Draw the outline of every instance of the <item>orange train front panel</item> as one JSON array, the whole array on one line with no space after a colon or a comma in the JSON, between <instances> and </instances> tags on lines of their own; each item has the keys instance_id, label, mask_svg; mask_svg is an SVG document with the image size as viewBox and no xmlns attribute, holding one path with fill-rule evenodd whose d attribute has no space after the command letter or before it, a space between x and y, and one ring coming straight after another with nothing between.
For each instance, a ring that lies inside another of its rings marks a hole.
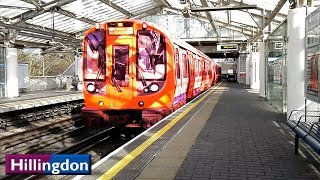
<instances>
[{"instance_id":1,"label":"orange train front panel","mask_svg":"<svg viewBox=\"0 0 320 180\"><path fill-rule=\"evenodd\" d=\"M142 24L137 24L133 22L110 22L99 26L99 29L90 29L86 34L83 45L84 49L83 74L85 107L83 108L83 112L87 112L101 116L101 112L112 110L157 110L170 109L172 104L174 88L174 82L168 80L173 78L172 61L172 48L170 44L166 43L165 36L157 31L151 26L147 28L142 28Z\"/></svg>"},{"instance_id":2,"label":"orange train front panel","mask_svg":"<svg viewBox=\"0 0 320 180\"><path fill-rule=\"evenodd\" d=\"M210 87L211 76L209 68L209 64L210 59L189 45L172 37L167 35L164 31L153 25L141 21L133 20L123 20L99 24L86 32L83 44L83 77L85 106L82 112L90 117L96 116L105 120L110 120L120 123L119 119L114 119L110 118L110 114L129 116L134 119L139 118L146 120L147 124L145 127L150 127L150 123L154 125L153 119L158 114L167 115L172 111L175 99L177 104L185 104L187 95L189 100L198 95L201 91ZM177 52L174 53L174 42ZM125 121L121 123L129 123Z\"/></svg>"}]
</instances>

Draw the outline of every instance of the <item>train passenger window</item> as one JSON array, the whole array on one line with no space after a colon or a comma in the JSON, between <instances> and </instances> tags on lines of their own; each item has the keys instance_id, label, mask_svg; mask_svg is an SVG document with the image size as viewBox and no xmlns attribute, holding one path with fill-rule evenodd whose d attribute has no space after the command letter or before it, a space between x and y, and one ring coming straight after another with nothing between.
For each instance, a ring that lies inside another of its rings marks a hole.
<instances>
[{"instance_id":1,"label":"train passenger window","mask_svg":"<svg viewBox=\"0 0 320 180\"><path fill-rule=\"evenodd\" d=\"M113 60L112 77L116 80L120 87L128 87L129 85L129 46L127 45L115 45L117 46L113 46Z\"/></svg>"},{"instance_id":2,"label":"train passenger window","mask_svg":"<svg viewBox=\"0 0 320 180\"><path fill-rule=\"evenodd\" d=\"M188 76L188 70L187 66L188 68L187 63L187 58L186 54L181 55L184 57L182 57L183 59L183 78L187 78Z\"/></svg>"},{"instance_id":3,"label":"train passenger window","mask_svg":"<svg viewBox=\"0 0 320 180\"><path fill-rule=\"evenodd\" d=\"M158 31L144 30L140 30L138 31L137 40L137 79L140 80L144 79L149 80L163 80L165 79L166 71L166 61L165 44L164 37L157 32Z\"/></svg>"},{"instance_id":4,"label":"train passenger window","mask_svg":"<svg viewBox=\"0 0 320 180\"><path fill-rule=\"evenodd\" d=\"M195 77L199 76L198 75L199 69L199 59L195 59Z\"/></svg>"},{"instance_id":5,"label":"train passenger window","mask_svg":"<svg viewBox=\"0 0 320 180\"><path fill-rule=\"evenodd\" d=\"M106 72L105 63L105 31L101 30L97 30L88 34L85 38L85 44L83 52L84 70L85 68L84 75L84 79L104 79L105 77Z\"/></svg>"},{"instance_id":6,"label":"train passenger window","mask_svg":"<svg viewBox=\"0 0 320 180\"><path fill-rule=\"evenodd\" d=\"M204 61L201 62L200 70L201 76L204 76L205 74L205 70Z\"/></svg>"},{"instance_id":7,"label":"train passenger window","mask_svg":"<svg viewBox=\"0 0 320 180\"><path fill-rule=\"evenodd\" d=\"M208 76L209 74L210 67L208 61L206 64L206 70Z\"/></svg>"},{"instance_id":8,"label":"train passenger window","mask_svg":"<svg viewBox=\"0 0 320 180\"><path fill-rule=\"evenodd\" d=\"M179 58L179 54L178 49L175 49L175 62L176 76L177 79L180 79L181 75L180 74L180 67Z\"/></svg>"}]
</instances>

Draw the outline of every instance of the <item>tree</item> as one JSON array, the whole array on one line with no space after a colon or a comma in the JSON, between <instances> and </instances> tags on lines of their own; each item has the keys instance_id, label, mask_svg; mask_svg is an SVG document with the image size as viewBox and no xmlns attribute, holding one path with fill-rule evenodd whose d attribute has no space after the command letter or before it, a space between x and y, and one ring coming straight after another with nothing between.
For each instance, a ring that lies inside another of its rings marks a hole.
<instances>
[{"instance_id":1,"label":"tree","mask_svg":"<svg viewBox=\"0 0 320 180\"><path fill-rule=\"evenodd\" d=\"M56 76L63 73L74 61L74 56L76 56L72 53L54 53L42 55L40 54L28 54L24 53L21 49L18 52L18 62L21 63L27 63L29 66L29 75L32 76L42 76L43 74L43 69L44 71L44 75L47 76ZM43 63L44 65L44 70L43 67Z\"/></svg>"}]
</instances>

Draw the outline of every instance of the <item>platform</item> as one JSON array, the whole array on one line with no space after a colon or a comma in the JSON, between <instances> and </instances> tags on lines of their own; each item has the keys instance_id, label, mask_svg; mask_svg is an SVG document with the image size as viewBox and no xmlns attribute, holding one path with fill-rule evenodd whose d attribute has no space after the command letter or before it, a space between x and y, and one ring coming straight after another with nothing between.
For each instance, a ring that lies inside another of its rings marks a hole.
<instances>
[{"instance_id":1,"label":"platform","mask_svg":"<svg viewBox=\"0 0 320 180\"><path fill-rule=\"evenodd\" d=\"M141 180L152 179L276 179L320 179L320 166L319 156L301 142L300 156L294 155L294 135L285 123L286 117L274 109L263 99L259 97L257 91L246 89L244 85L236 83L224 83L217 87L210 90L156 125L123 146L94 165L90 176L78 176L74 179L137 179Z\"/></svg>"},{"instance_id":2,"label":"platform","mask_svg":"<svg viewBox=\"0 0 320 180\"><path fill-rule=\"evenodd\" d=\"M31 108L36 107L54 104L83 99L83 96L81 91L68 91L61 89L56 89L54 90L34 91L32 92L22 93L21 92L19 97L14 98L0 99L0 113Z\"/></svg>"}]
</instances>

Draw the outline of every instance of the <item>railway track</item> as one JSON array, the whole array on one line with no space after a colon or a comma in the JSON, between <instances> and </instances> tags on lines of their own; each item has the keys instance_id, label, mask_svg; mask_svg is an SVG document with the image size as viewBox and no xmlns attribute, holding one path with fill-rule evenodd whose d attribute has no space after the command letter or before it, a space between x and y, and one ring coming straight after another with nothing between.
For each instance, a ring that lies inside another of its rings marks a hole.
<instances>
[{"instance_id":1,"label":"railway track","mask_svg":"<svg viewBox=\"0 0 320 180\"><path fill-rule=\"evenodd\" d=\"M5 154L9 153L12 154L25 154L34 153L38 150L46 147L50 145L68 138L77 133L84 130L85 128L86 127L82 126L75 128L70 129L71 126L65 128L71 130L66 130L61 133L61 132L58 134L52 134L52 133L48 135L44 138L39 139L39 138L33 142L28 141L30 142L19 143L21 144L16 143L16 146L13 148L8 149L3 151L1 151L0 158L0 164L6 163L5 162Z\"/></svg>"},{"instance_id":2,"label":"railway track","mask_svg":"<svg viewBox=\"0 0 320 180\"><path fill-rule=\"evenodd\" d=\"M24 132L13 133L9 135L1 137L0 138L0 150L3 151L13 147L19 144L20 144L34 140L50 134L53 132L61 130L61 127L70 126L75 124L82 119L78 116L76 117L63 119L55 122L38 127L23 131Z\"/></svg>"},{"instance_id":3,"label":"railway track","mask_svg":"<svg viewBox=\"0 0 320 180\"><path fill-rule=\"evenodd\" d=\"M49 153L60 154L91 154L91 160L92 164L97 162L104 157L122 145L130 140L134 136L130 136L130 138L121 138L119 129L114 127L110 127L110 128L102 130L99 132L94 133L94 134L75 143L59 151ZM1 179L26 179L24 178L31 179L70 179L70 176L49 176L35 175L31 176L23 175L18 175L16 176L7 176L0 178ZM54 144L44 147L45 149ZM83 131L82 132L83 135Z\"/></svg>"},{"instance_id":4,"label":"railway track","mask_svg":"<svg viewBox=\"0 0 320 180\"><path fill-rule=\"evenodd\" d=\"M70 105L62 111L55 108L50 111L50 109L40 109L41 112L20 113L15 123L13 116L7 116L6 129L0 130L0 174L4 174L5 153L16 154L54 154L76 154L83 153L92 155L92 163L96 162L126 142L131 139L121 138L118 128L112 127L107 129L93 130L88 129L83 126L83 122L79 114L81 105L77 104ZM0 179L21 179L29 177L30 179L42 177L40 176L0 176ZM25 128L30 127L20 132L16 132L14 128ZM45 176L46 179L49 176Z\"/></svg>"},{"instance_id":5,"label":"railway track","mask_svg":"<svg viewBox=\"0 0 320 180\"><path fill-rule=\"evenodd\" d=\"M76 100L70 102L62 103L51 105L43 106L30 109L27 109L14 111L3 113L0 114L0 128L0 132L11 130L18 127L23 127L28 125L32 125L33 123L37 123L42 120L56 117L69 114L74 114L80 112L83 102L83 100Z\"/></svg>"}]
</instances>

